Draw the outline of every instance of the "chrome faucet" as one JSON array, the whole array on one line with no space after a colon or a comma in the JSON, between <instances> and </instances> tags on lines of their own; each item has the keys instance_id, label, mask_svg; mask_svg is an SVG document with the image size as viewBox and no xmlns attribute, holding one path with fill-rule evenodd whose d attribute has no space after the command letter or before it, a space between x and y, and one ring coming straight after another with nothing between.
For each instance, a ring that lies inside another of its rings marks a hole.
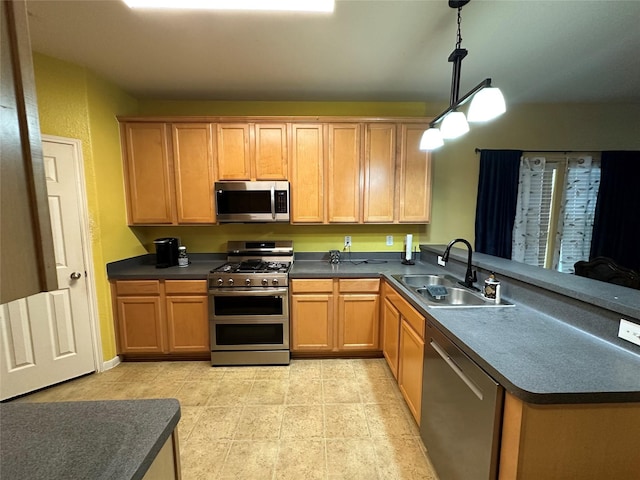
<instances>
[{"instance_id":1,"label":"chrome faucet","mask_svg":"<svg viewBox=\"0 0 640 480\"><path fill-rule=\"evenodd\" d=\"M472 285L475 282L477 282L477 275L475 271L472 271L472 248L470 243L466 240L461 238L457 238L450 242L447 246L442 256L442 260L446 263L449 259L450 251L454 244L460 242L465 244L468 250L467 269L465 275L465 280L462 282L458 282L462 285L468 288L479 291L479 289Z\"/></svg>"}]
</instances>

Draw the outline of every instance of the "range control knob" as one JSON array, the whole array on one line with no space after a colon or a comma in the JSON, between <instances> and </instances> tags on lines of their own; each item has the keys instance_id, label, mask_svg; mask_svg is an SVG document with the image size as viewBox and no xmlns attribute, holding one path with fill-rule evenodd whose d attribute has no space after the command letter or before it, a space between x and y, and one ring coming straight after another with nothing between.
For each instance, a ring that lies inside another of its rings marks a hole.
<instances>
[{"instance_id":1,"label":"range control knob","mask_svg":"<svg viewBox=\"0 0 640 480\"><path fill-rule=\"evenodd\" d=\"M279 282L277 278L273 278L272 280L272 284L274 285L278 285Z\"/></svg>"},{"instance_id":2,"label":"range control knob","mask_svg":"<svg viewBox=\"0 0 640 480\"><path fill-rule=\"evenodd\" d=\"M265 277L261 282L263 286L267 286L268 285L268 281Z\"/></svg>"},{"instance_id":3,"label":"range control knob","mask_svg":"<svg viewBox=\"0 0 640 480\"><path fill-rule=\"evenodd\" d=\"M251 282L250 278L246 278L245 280L245 284L248 286L251 286Z\"/></svg>"},{"instance_id":4,"label":"range control knob","mask_svg":"<svg viewBox=\"0 0 640 480\"><path fill-rule=\"evenodd\" d=\"M218 278L217 281L218 286L222 286L223 285L223 281L222 278Z\"/></svg>"},{"instance_id":5,"label":"range control knob","mask_svg":"<svg viewBox=\"0 0 640 480\"><path fill-rule=\"evenodd\" d=\"M233 286L234 284L234 280L231 278L229 278L228 281L229 286Z\"/></svg>"}]
</instances>

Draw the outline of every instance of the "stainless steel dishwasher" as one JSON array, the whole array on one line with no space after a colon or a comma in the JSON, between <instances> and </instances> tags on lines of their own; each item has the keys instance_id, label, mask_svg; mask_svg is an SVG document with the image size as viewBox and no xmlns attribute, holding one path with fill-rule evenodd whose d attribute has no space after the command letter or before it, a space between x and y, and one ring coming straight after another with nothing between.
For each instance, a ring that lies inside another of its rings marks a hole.
<instances>
[{"instance_id":1,"label":"stainless steel dishwasher","mask_svg":"<svg viewBox=\"0 0 640 480\"><path fill-rule=\"evenodd\" d=\"M497 478L497 466L501 415L505 390L498 384L427 320L426 325L420 433L440 480L492 480Z\"/></svg>"}]
</instances>

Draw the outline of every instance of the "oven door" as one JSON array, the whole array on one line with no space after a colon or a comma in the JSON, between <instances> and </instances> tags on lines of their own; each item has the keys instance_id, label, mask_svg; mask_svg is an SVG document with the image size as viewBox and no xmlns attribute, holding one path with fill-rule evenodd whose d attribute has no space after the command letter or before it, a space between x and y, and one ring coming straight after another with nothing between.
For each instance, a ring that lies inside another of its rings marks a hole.
<instances>
[{"instance_id":1,"label":"oven door","mask_svg":"<svg viewBox=\"0 0 640 480\"><path fill-rule=\"evenodd\" d=\"M254 289L236 288L227 290L221 289L210 292L209 298L211 347L213 351L246 350L280 350L289 348L289 326L288 289L284 288Z\"/></svg>"}]
</instances>

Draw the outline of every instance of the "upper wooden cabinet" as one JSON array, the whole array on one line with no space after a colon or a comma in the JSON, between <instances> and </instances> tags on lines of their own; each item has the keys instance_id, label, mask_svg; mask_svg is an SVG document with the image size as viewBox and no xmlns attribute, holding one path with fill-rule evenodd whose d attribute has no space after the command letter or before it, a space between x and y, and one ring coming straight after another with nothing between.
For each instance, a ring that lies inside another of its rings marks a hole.
<instances>
[{"instance_id":1,"label":"upper wooden cabinet","mask_svg":"<svg viewBox=\"0 0 640 480\"><path fill-rule=\"evenodd\" d=\"M360 198L361 132L362 128L361 124L341 124L328 124L328 159L327 163L328 219L329 223L358 223L360 219Z\"/></svg>"},{"instance_id":2,"label":"upper wooden cabinet","mask_svg":"<svg viewBox=\"0 0 640 480\"><path fill-rule=\"evenodd\" d=\"M364 208L363 219L364 223L392 223L394 219L396 166L396 124L390 123L382 123L378 124L367 124L365 133L363 204Z\"/></svg>"},{"instance_id":3,"label":"upper wooden cabinet","mask_svg":"<svg viewBox=\"0 0 640 480\"><path fill-rule=\"evenodd\" d=\"M217 179L222 180L286 180L288 175L287 168L288 146L287 123L281 123L219 123L217 127L217 154L218 172Z\"/></svg>"},{"instance_id":4,"label":"upper wooden cabinet","mask_svg":"<svg viewBox=\"0 0 640 480\"><path fill-rule=\"evenodd\" d=\"M431 162L430 155L420 150L419 145L423 133L429 126L424 124L401 124L400 129L400 137L401 141L400 150L399 185L396 190L399 197L397 220L401 223L422 223L430 221L431 207Z\"/></svg>"},{"instance_id":5,"label":"upper wooden cabinet","mask_svg":"<svg viewBox=\"0 0 640 480\"><path fill-rule=\"evenodd\" d=\"M291 223L321 223L325 220L324 197L324 137L322 124L292 124L292 150L290 170L291 196Z\"/></svg>"},{"instance_id":6,"label":"upper wooden cabinet","mask_svg":"<svg viewBox=\"0 0 640 480\"><path fill-rule=\"evenodd\" d=\"M129 225L158 224L191 224L214 223L213 196L214 167L213 152L213 133L211 124L203 123L169 125L165 123L149 122L145 123L126 123L121 126L122 130L125 171L125 185Z\"/></svg>"}]
</instances>

